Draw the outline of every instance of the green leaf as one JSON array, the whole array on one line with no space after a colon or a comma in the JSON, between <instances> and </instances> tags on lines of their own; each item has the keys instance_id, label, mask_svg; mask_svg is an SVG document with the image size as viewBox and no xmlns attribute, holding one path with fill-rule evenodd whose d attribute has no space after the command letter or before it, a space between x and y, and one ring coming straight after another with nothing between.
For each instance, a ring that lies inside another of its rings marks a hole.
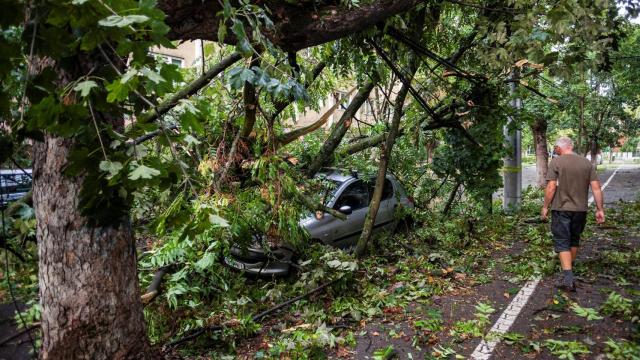
<instances>
[{"instance_id":1,"label":"green leaf","mask_svg":"<svg viewBox=\"0 0 640 360\"><path fill-rule=\"evenodd\" d=\"M223 44L226 37L227 32L227 28L224 22L224 20L221 20L218 29L217 34L218 42L221 44Z\"/></svg>"},{"instance_id":2,"label":"green leaf","mask_svg":"<svg viewBox=\"0 0 640 360\"><path fill-rule=\"evenodd\" d=\"M157 84L158 84L163 81L164 81L163 77L159 74L147 68L142 68L140 72L142 73L142 75L146 77L153 82Z\"/></svg>"},{"instance_id":3,"label":"green leaf","mask_svg":"<svg viewBox=\"0 0 640 360\"><path fill-rule=\"evenodd\" d=\"M255 76L254 72L249 69L237 67L229 71L229 80L230 84L233 89L239 89L243 87L246 82L253 83Z\"/></svg>"},{"instance_id":4,"label":"green leaf","mask_svg":"<svg viewBox=\"0 0 640 360\"><path fill-rule=\"evenodd\" d=\"M126 83L131 79L138 74L138 70L134 68L130 68L125 74L124 73L120 81L124 84L125 83Z\"/></svg>"},{"instance_id":5,"label":"green leaf","mask_svg":"<svg viewBox=\"0 0 640 360\"><path fill-rule=\"evenodd\" d=\"M230 4L229 0L224 0L223 7L223 14L225 18L229 18L231 16L232 8L231 4Z\"/></svg>"},{"instance_id":6,"label":"green leaf","mask_svg":"<svg viewBox=\"0 0 640 360\"><path fill-rule=\"evenodd\" d=\"M109 173L108 178L112 178L114 176L118 174L123 167L122 163L118 162L114 162L106 160L100 162L99 166L100 170L104 171Z\"/></svg>"},{"instance_id":7,"label":"green leaf","mask_svg":"<svg viewBox=\"0 0 640 360\"><path fill-rule=\"evenodd\" d=\"M86 97L90 94L91 89L98 86L94 81L90 80L86 80L86 81L81 82L76 85L73 90L77 92L80 92L81 97Z\"/></svg>"},{"instance_id":8,"label":"green leaf","mask_svg":"<svg viewBox=\"0 0 640 360\"><path fill-rule=\"evenodd\" d=\"M107 101L112 102L121 101L126 99L129 93L129 89L127 85L120 83L122 82L117 80L112 83L107 85L106 87L109 92L107 96Z\"/></svg>"},{"instance_id":9,"label":"green leaf","mask_svg":"<svg viewBox=\"0 0 640 360\"><path fill-rule=\"evenodd\" d=\"M160 174L161 173L160 171L153 168L148 167L144 165L140 165L129 174L128 177L131 180L146 179L150 179Z\"/></svg>"},{"instance_id":10,"label":"green leaf","mask_svg":"<svg viewBox=\"0 0 640 360\"><path fill-rule=\"evenodd\" d=\"M252 69L256 75L255 74L254 85L258 87L263 87L267 85L270 82L271 78L266 72L261 69L257 67L252 67Z\"/></svg>"},{"instance_id":11,"label":"green leaf","mask_svg":"<svg viewBox=\"0 0 640 360\"><path fill-rule=\"evenodd\" d=\"M117 27L122 28L130 25L136 23L143 23L151 19L144 15L128 15L124 16L116 15L112 15L97 22L99 25L105 27Z\"/></svg>"},{"instance_id":12,"label":"green leaf","mask_svg":"<svg viewBox=\"0 0 640 360\"><path fill-rule=\"evenodd\" d=\"M201 259L197 261L195 265L198 269L203 270L205 270L215 264L216 259L216 255L213 253L206 253Z\"/></svg>"},{"instance_id":13,"label":"green leaf","mask_svg":"<svg viewBox=\"0 0 640 360\"><path fill-rule=\"evenodd\" d=\"M139 2L139 7L140 9L149 10L153 10L157 4L157 1L155 0L142 0L140 1Z\"/></svg>"},{"instance_id":14,"label":"green leaf","mask_svg":"<svg viewBox=\"0 0 640 360\"><path fill-rule=\"evenodd\" d=\"M201 144L201 141L200 141L191 135L190 134L186 134L188 135L185 135L184 140L187 144L192 145L197 145Z\"/></svg>"},{"instance_id":15,"label":"green leaf","mask_svg":"<svg viewBox=\"0 0 640 360\"><path fill-rule=\"evenodd\" d=\"M72 3L74 5L81 5L89 1L90 0L73 0Z\"/></svg>"},{"instance_id":16,"label":"green leaf","mask_svg":"<svg viewBox=\"0 0 640 360\"><path fill-rule=\"evenodd\" d=\"M252 55L253 51L249 42L246 38L243 38L238 41L236 45L236 49L244 56L247 57L251 55Z\"/></svg>"},{"instance_id":17,"label":"green leaf","mask_svg":"<svg viewBox=\"0 0 640 360\"><path fill-rule=\"evenodd\" d=\"M378 349L374 351L372 359L376 360L386 360L390 359L394 356L395 352L393 345L390 345L383 349Z\"/></svg>"},{"instance_id":18,"label":"green leaf","mask_svg":"<svg viewBox=\"0 0 640 360\"><path fill-rule=\"evenodd\" d=\"M579 306L576 302L571 307L571 308L578 316L586 318L589 321L598 320L602 320L603 318L604 317L600 316L596 310L592 308L588 308Z\"/></svg>"},{"instance_id":19,"label":"green leaf","mask_svg":"<svg viewBox=\"0 0 640 360\"><path fill-rule=\"evenodd\" d=\"M229 227L229 223L226 220L219 216L214 214L210 214L212 215L209 215L209 221L214 225L216 225L222 227Z\"/></svg>"},{"instance_id":20,"label":"green leaf","mask_svg":"<svg viewBox=\"0 0 640 360\"><path fill-rule=\"evenodd\" d=\"M242 39L246 38L246 34L243 23L241 21L237 20L234 19L233 24L231 28L234 33L238 38L238 39Z\"/></svg>"}]
</instances>

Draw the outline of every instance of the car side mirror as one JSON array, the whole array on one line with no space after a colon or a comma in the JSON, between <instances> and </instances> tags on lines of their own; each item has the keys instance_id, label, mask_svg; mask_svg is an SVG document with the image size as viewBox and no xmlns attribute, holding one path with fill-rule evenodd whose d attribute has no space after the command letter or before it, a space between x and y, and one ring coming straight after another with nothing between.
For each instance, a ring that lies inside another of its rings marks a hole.
<instances>
[{"instance_id":1,"label":"car side mirror","mask_svg":"<svg viewBox=\"0 0 640 360\"><path fill-rule=\"evenodd\" d=\"M339 207L339 212L344 213L342 214L348 215L352 213L353 212L351 207L347 205L346 205Z\"/></svg>"}]
</instances>

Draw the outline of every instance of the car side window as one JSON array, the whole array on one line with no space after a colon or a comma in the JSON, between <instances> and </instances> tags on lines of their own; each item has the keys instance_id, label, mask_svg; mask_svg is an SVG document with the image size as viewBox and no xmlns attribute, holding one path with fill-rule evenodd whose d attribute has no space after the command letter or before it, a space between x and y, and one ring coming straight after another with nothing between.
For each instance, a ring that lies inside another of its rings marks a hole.
<instances>
[{"instance_id":1,"label":"car side window","mask_svg":"<svg viewBox=\"0 0 640 360\"><path fill-rule=\"evenodd\" d=\"M381 201L383 201L392 198L394 193L394 190L392 182L388 179L385 179L383 191ZM371 180L371 181L368 185L370 195L373 196L373 193L375 189L375 178Z\"/></svg>"},{"instance_id":2,"label":"car side window","mask_svg":"<svg viewBox=\"0 0 640 360\"><path fill-rule=\"evenodd\" d=\"M394 192L393 186L392 182L388 179L385 179L385 181L382 196L382 200L386 200L391 198L393 196Z\"/></svg>"},{"instance_id":3,"label":"car side window","mask_svg":"<svg viewBox=\"0 0 640 360\"><path fill-rule=\"evenodd\" d=\"M334 207L336 210L343 206L350 206L352 210L360 209L368 206L369 202L369 196L368 189L366 185L362 180L358 180L347 187L342 193L338 199Z\"/></svg>"}]
</instances>

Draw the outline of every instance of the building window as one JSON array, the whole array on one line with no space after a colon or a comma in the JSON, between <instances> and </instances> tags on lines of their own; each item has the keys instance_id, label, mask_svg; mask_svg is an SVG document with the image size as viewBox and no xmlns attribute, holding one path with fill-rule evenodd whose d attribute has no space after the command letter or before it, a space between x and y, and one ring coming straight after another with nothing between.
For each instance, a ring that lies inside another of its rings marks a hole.
<instances>
[{"instance_id":1,"label":"building window","mask_svg":"<svg viewBox=\"0 0 640 360\"><path fill-rule=\"evenodd\" d=\"M166 63L175 65L181 68L184 67L184 60L183 58L174 56L156 53L151 52L153 53L150 54L155 57L158 61L159 60L166 62Z\"/></svg>"},{"instance_id":2,"label":"building window","mask_svg":"<svg viewBox=\"0 0 640 360\"><path fill-rule=\"evenodd\" d=\"M179 67L182 67L183 61L183 59L169 56L170 57L168 57L171 64L176 65Z\"/></svg>"}]
</instances>

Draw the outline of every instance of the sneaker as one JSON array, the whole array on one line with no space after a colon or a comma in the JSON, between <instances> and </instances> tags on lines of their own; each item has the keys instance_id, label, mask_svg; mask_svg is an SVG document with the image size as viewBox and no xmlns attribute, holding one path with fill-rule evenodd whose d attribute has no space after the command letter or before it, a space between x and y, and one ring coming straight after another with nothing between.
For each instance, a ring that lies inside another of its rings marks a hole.
<instances>
[{"instance_id":1,"label":"sneaker","mask_svg":"<svg viewBox=\"0 0 640 360\"><path fill-rule=\"evenodd\" d=\"M561 281L555 286L559 289L568 292L576 292L576 289L575 282L571 282L569 283L563 280L564 281Z\"/></svg>"}]
</instances>

